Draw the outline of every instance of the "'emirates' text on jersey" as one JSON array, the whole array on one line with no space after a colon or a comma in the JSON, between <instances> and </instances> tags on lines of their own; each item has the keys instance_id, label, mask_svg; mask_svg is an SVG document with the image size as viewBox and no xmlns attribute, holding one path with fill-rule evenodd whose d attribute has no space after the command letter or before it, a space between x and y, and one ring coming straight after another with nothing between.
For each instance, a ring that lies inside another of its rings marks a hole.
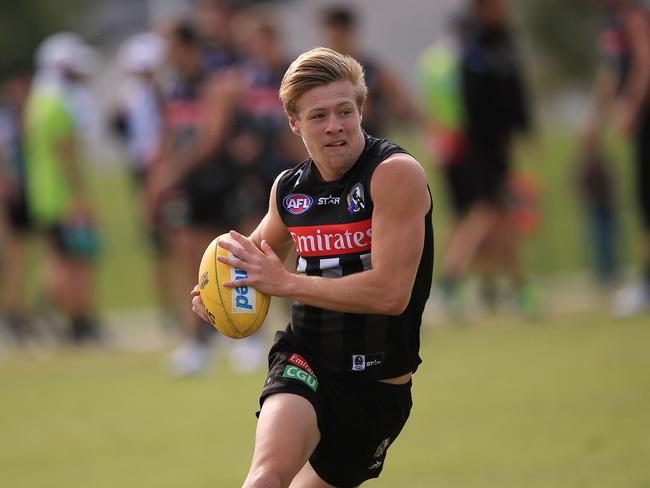
<instances>
[{"instance_id":1,"label":"'emirates' text on jersey","mask_svg":"<svg viewBox=\"0 0 650 488\"><path fill-rule=\"evenodd\" d=\"M355 165L338 181L322 182L311 158L280 176L277 188L277 208L294 241L298 255L297 273L334 278L371 269L373 202L370 193L371 178L376 167L391 155L407 152L391 142L366 135L365 148ZM425 218L425 241L410 301L405 311L399 316L345 313L328 310L295 302L293 306L291 330L310 352L314 360L332 372L348 372L370 379L381 379L393 377L415 370L421 361L419 354L421 317L431 286L433 262L433 235L430 209Z\"/></svg>"}]
</instances>

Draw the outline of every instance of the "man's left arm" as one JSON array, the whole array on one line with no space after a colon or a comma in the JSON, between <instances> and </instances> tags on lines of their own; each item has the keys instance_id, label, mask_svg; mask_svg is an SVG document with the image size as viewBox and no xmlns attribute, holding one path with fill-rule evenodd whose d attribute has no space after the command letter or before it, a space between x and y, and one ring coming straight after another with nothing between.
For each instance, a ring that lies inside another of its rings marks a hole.
<instances>
[{"instance_id":1,"label":"man's left arm","mask_svg":"<svg viewBox=\"0 0 650 488\"><path fill-rule=\"evenodd\" d=\"M329 278L291 274L279 268L273 251L263 241L260 251L242 236L233 236L240 247L237 251L244 262L227 258L222 260L247 270L249 278L226 284L232 286L250 285L266 293L277 296L288 296L309 305L332 310L355 313L376 313L399 315L405 309L409 302L424 243L425 229L424 220L431 204L424 171L415 159L405 154L397 154L390 157L378 166L373 175L370 189L374 205L372 217L372 269L338 278Z\"/></svg>"}]
</instances>

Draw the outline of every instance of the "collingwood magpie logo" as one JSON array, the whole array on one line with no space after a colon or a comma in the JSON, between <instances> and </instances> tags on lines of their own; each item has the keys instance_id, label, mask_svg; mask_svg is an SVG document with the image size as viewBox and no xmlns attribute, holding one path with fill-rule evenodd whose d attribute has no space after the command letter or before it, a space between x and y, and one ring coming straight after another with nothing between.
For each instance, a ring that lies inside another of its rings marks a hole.
<instances>
[{"instance_id":1,"label":"collingwood magpie logo","mask_svg":"<svg viewBox=\"0 0 650 488\"><path fill-rule=\"evenodd\" d=\"M352 355L352 371L363 371L369 368L379 366L384 363L384 355L383 351L378 353L366 354L358 354Z\"/></svg>"},{"instance_id":2,"label":"collingwood magpie logo","mask_svg":"<svg viewBox=\"0 0 650 488\"><path fill-rule=\"evenodd\" d=\"M361 183L358 183L353 186L351 190L347 196L347 209L349 214L352 215L364 209L365 209L364 191Z\"/></svg>"},{"instance_id":3,"label":"collingwood magpie logo","mask_svg":"<svg viewBox=\"0 0 650 488\"><path fill-rule=\"evenodd\" d=\"M355 371L361 371L365 370L366 365L365 356L366 355L353 355L352 358L352 370Z\"/></svg>"}]
</instances>

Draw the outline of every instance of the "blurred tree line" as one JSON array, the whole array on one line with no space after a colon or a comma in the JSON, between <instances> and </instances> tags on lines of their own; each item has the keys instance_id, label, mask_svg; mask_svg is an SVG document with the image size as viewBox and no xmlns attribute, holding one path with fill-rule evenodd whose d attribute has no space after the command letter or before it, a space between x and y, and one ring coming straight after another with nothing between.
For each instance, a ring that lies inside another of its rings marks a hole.
<instances>
[{"instance_id":1,"label":"blurred tree line","mask_svg":"<svg viewBox=\"0 0 650 488\"><path fill-rule=\"evenodd\" d=\"M594 69L598 56L597 33L600 19L597 0L516 0L512 2L517 20L536 59L535 66L536 84L544 91L552 91L568 84L586 85L592 81Z\"/></svg>"},{"instance_id":2,"label":"blurred tree line","mask_svg":"<svg viewBox=\"0 0 650 488\"><path fill-rule=\"evenodd\" d=\"M542 88L551 89L568 82L585 83L590 77L597 54L594 41L598 20L596 0L512 0L517 19L537 59L536 78ZM32 64L34 50L42 39L52 32L68 29L84 32L83 21L88 12L103 3L97 0L0 0L0 78L13 68L29 68Z\"/></svg>"},{"instance_id":3,"label":"blurred tree line","mask_svg":"<svg viewBox=\"0 0 650 488\"><path fill-rule=\"evenodd\" d=\"M0 79L13 70L21 70L30 69L33 65L33 54L40 41L51 33L62 30L76 30L80 20L86 13L92 0L0 0Z\"/></svg>"}]
</instances>

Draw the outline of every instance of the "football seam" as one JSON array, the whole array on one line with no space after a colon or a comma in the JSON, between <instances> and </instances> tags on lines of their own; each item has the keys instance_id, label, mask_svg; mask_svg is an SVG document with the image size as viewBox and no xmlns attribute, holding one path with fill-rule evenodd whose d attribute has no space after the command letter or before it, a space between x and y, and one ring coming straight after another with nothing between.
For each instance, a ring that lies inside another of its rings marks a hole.
<instances>
[{"instance_id":1,"label":"football seam","mask_svg":"<svg viewBox=\"0 0 650 488\"><path fill-rule=\"evenodd\" d=\"M218 270L218 249L220 240L220 236L215 244L215 257L214 261L216 282L217 291L222 305L224 309L224 314L226 318L229 328L234 332L237 337L241 337L241 333L235 326L231 319L223 296L221 291L220 280Z\"/></svg>"},{"instance_id":2,"label":"football seam","mask_svg":"<svg viewBox=\"0 0 650 488\"><path fill-rule=\"evenodd\" d=\"M249 327L243 332L245 333L249 333L247 332L256 326L257 326L257 324L263 309L265 308L264 302L267 298L268 297L264 294L260 293L263 297L263 306L261 307L257 306L258 310L256 313L255 318L253 322L250 327ZM261 323L257 328L254 333L261 327ZM255 293L257 293L257 289L255 289ZM264 319L266 318L265 316Z\"/></svg>"}]
</instances>

